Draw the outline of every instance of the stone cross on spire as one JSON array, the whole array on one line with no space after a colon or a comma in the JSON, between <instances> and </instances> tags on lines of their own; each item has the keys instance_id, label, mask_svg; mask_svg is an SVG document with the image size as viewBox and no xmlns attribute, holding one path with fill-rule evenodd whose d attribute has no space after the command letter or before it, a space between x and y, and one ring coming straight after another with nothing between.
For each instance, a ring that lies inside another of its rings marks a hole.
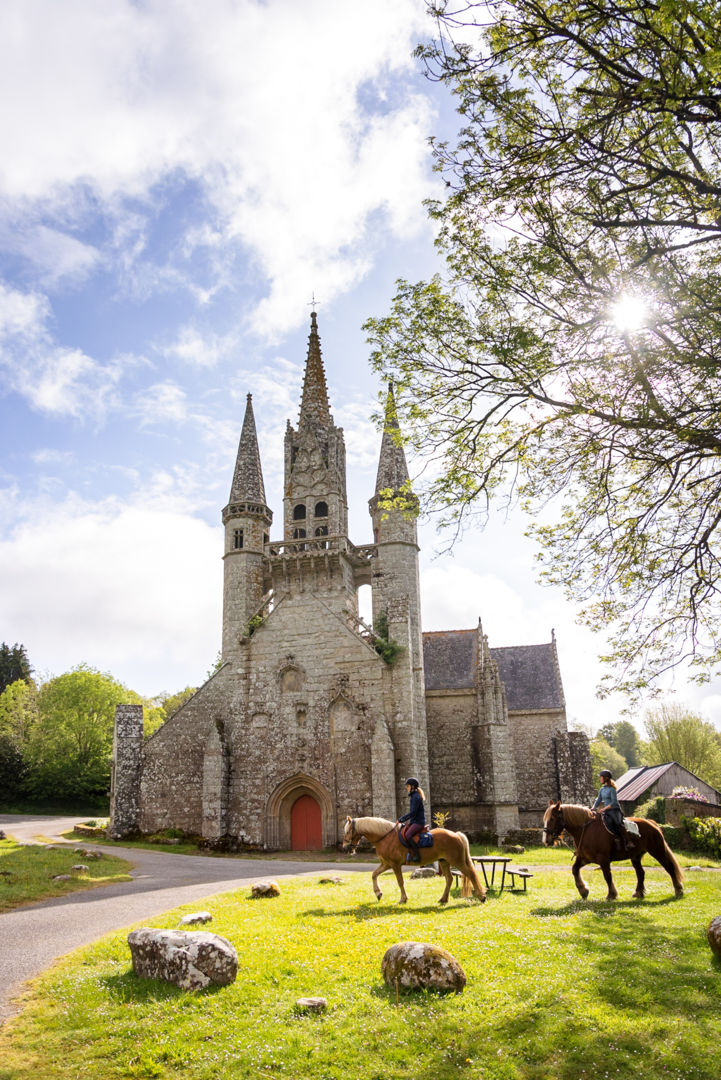
<instances>
[{"instance_id":1,"label":"stone cross on spire","mask_svg":"<svg viewBox=\"0 0 721 1080\"><path fill-rule=\"evenodd\" d=\"M250 392L247 396L247 405L240 438L230 496L230 503L251 501L265 504L266 500L251 396Z\"/></svg>"},{"instance_id":2,"label":"stone cross on spire","mask_svg":"<svg viewBox=\"0 0 721 1080\"><path fill-rule=\"evenodd\" d=\"M389 383L386 405L384 427L375 490L377 494L389 489L394 492L409 490L409 475L401 438L393 389L393 384Z\"/></svg>"},{"instance_id":3,"label":"stone cross on spire","mask_svg":"<svg viewBox=\"0 0 721 1080\"><path fill-rule=\"evenodd\" d=\"M320 342L317 325L317 314L312 310L311 317L311 327L308 343L308 349L300 411L299 428L326 429L333 426L333 419L330 412L327 387L321 352Z\"/></svg>"}]
</instances>

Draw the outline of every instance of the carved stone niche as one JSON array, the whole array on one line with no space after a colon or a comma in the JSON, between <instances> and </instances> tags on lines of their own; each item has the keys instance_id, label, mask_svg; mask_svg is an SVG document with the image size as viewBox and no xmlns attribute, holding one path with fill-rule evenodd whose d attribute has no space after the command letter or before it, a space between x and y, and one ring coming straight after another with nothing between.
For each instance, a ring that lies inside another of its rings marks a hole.
<instances>
[{"instance_id":1,"label":"carved stone niche","mask_svg":"<svg viewBox=\"0 0 721 1080\"><path fill-rule=\"evenodd\" d=\"M297 693L303 690L305 683L305 673L301 668L295 665L286 665L279 673L280 688L282 693Z\"/></svg>"}]
</instances>

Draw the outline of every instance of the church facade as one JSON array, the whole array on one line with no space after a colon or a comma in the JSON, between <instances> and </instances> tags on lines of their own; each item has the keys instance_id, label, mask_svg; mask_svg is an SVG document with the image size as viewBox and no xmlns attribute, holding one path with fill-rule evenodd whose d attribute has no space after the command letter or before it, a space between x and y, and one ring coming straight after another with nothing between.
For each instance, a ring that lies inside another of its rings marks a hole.
<instances>
[{"instance_id":1,"label":"church facade","mask_svg":"<svg viewBox=\"0 0 721 1080\"><path fill-rule=\"evenodd\" d=\"M390 389L375 491L369 503L374 542L356 545L348 538L345 445L330 409L315 311L311 323L298 426L286 425L283 540L271 540L272 513L266 500L251 397L247 403L229 500L222 513L225 531L222 664L217 672L152 737L143 741L141 708L121 705L116 719L110 830L113 837L177 827L210 840L278 849L330 847L340 840L346 814L395 818L406 811L405 777L415 774L428 795L428 809L449 813L448 825L476 835L487 830L500 838L519 826L538 824L550 796L573 802L588 800L591 781L587 738L568 730L556 643L491 649L480 625L468 630L422 633L417 533L408 473ZM373 628L358 615L358 589L371 585Z\"/></svg>"}]
</instances>

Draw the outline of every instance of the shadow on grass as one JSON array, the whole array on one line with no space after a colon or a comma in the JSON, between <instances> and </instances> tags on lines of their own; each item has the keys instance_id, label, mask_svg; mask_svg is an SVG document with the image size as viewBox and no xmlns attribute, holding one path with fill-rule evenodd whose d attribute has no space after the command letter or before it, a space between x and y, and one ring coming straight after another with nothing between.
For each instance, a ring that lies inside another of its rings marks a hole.
<instances>
[{"instance_id":1,"label":"shadow on grass","mask_svg":"<svg viewBox=\"0 0 721 1080\"><path fill-rule=\"evenodd\" d=\"M456 911L466 913L471 906L482 906L479 901L471 899L464 899L459 902L442 905L438 903L421 905L410 902L406 904L377 902L372 904L363 904L339 910L331 910L324 908L305 909L297 912L297 917L301 919L306 917L319 918L351 918L358 922L387 918L407 912L409 915L428 914L444 911L451 913Z\"/></svg>"},{"instance_id":2,"label":"shadow on grass","mask_svg":"<svg viewBox=\"0 0 721 1080\"><path fill-rule=\"evenodd\" d=\"M201 990L190 990L181 988L163 980L139 977L130 968L124 972L97 978L98 984L104 988L113 999L122 1004L137 1003L165 1002L188 997L195 1002L200 994L205 998L227 988L213 985Z\"/></svg>"},{"instance_id":3,"label":"shadow on grass","mask_svg":"<svg viewBox=\"0 0 721 1080\"><path fill-rule=\"evenodd\" d=\"M594 912L605 917L616 911L627 909L638 910L662 907L682 902L683 898L673 895L666 897L658 898L607 900L603 898L585 900L578 897L570 901L563 906L544 906L531 909L530 914L539 917L559 917L577 913Z\"/></svg>"}]
</instances>

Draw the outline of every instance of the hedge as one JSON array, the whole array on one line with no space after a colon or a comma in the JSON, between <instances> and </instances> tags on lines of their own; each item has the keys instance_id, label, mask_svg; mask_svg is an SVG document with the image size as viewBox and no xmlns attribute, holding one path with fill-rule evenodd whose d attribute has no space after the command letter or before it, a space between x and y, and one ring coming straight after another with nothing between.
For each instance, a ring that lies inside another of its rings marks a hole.
<instances>
[{"instance_id":1,"label":"hedge","mask_svg":"<svg viewBox=\"0 0 721 1080\"><path fill-rule=\"evenodd\" d=\"M721 858L721 818L697 818L684 818L684 825L695 849L708 854L716 858Z\"/></svg>"}]
</instances>

